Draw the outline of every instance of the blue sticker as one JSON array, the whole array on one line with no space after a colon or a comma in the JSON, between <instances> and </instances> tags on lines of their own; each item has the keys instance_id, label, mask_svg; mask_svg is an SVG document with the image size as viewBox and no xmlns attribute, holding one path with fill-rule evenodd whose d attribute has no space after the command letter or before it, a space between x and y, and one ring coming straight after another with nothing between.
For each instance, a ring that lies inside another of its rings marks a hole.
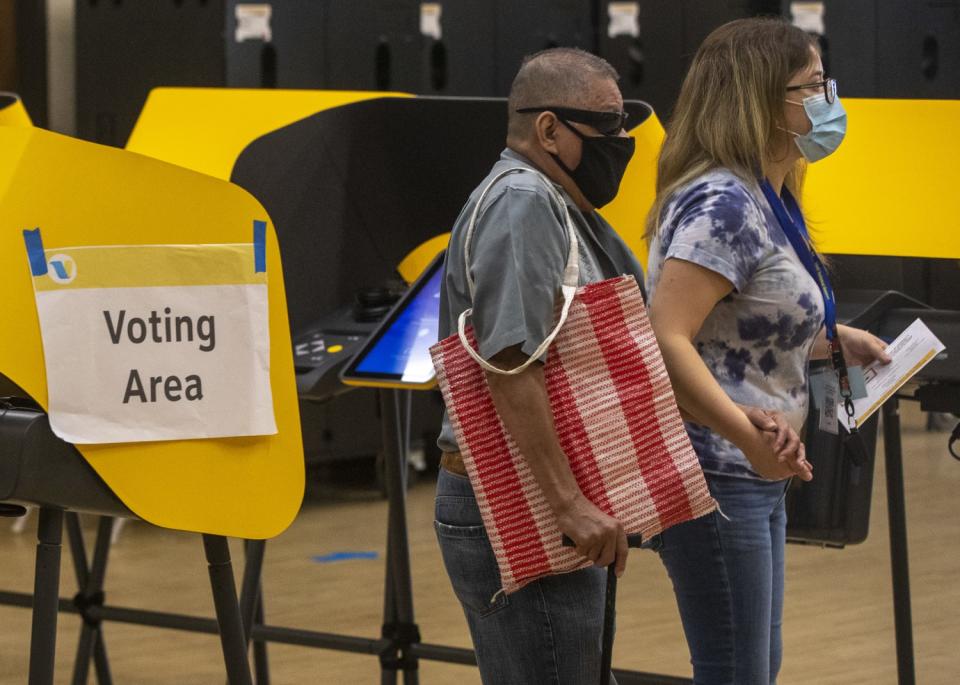
<instances>
[{"instance_id":1,"label":"blue sticker","mask_svg":"<svg viewBox=\"0 0 960 685\"><path fill-rule=\"evenodd\" d=\"M373 560L378 558L378 553L375 551L363 551L359 552L335 552L323 555L313 556L312 561L319 563L328 563L351 560Z\"/></svg>"},{"instance_id":2,"label":"blue sticker","mask_svg":"<svg viewBox=\"0 0 960 685\"><path fill-rule=\"evenodd\" d=\"M32 230L23 230L23 235L26 248L28 255L32 276L41 276L47 273L48 269L39 227Z\"/></svg>"},{"instance_id":3,"label":"blue sticker","mask_svg":"<svg viewBox=\"0 0 960 685\"><path fill-rule=\"evenodd\" d=\"M254 239L255 273L266 272L265 238L266 238L266 221L254 220Z\"/></svg>"}]
</instances>

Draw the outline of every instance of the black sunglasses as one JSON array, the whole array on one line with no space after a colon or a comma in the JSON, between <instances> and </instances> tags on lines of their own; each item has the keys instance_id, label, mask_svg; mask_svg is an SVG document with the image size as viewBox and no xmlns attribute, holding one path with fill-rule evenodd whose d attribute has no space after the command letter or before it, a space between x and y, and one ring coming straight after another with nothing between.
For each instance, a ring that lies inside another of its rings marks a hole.
<instances>
[{"instance_id":1,"label":"black sunglasses","mask_svg":"<svg viewBox=\"0 0 960 685\"><path fill-rule=\"evenodd\" d=\"M827 78L823 80L811 83L792 86L788 86L785 90L791 91L822 88L827 103L831 104L836 100L837 92L837 83L835 79Z\"/></svg>"},{"instance_id":2,"label":"black sunglasses","mask_svg":"<svg viewBox=\"0 0 960 685\"><path fill-rule=\"evenodd\" d=\"M584 110L574 108L547 106L540 107L525 107L516 109L516 113L526 113L553 112L560 120L577 122L591 126L604 136L616 136L624 129L629 114L624 111L617 112Z\"/></svg>"}]
</instances>

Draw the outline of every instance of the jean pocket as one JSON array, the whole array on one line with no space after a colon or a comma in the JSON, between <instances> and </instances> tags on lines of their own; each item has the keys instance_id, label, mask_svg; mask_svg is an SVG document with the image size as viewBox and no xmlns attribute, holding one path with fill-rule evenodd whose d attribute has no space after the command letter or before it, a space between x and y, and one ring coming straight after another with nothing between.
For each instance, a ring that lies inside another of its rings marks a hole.
<instances>
[{"instance_id":1,"label":"jean pocket","mask_svg":"<svg viewBox=\"0 0 960 685\"><path fill-rule=\"evenodd\" d=\"M478 528L483 529L482 517L475 498L471 497L444 495L437 495L435 502L435 520L444 525L448 525L455 528Z\"/></svg>"},{"instance_id":2,"label":"jean pocket","mask_svg":"<svg viewBox=\"0 0 960 685\"><path fill-rule=\"evenodd\" d=\"M433 521L438 539L444 564L456 595L466 610L481 618L494 613L508 606L509 600L502 590L502 583L494 554L483 526L479 525L459 526Z\"/></svg>"}]
</instances>

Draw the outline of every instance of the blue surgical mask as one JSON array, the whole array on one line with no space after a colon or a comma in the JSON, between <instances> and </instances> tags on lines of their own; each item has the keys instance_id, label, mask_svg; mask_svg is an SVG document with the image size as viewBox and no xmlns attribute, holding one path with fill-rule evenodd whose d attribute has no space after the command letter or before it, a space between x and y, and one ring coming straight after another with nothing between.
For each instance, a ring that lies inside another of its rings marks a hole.
<instances>
[{"instance_id":1,"label":"blue surgical mask","mask_svg":"<svg viewBox=\"0 0 960 685\"><path fill-rule=\"evenodd\" d=\"M835 98L832 103L828 103L823 93L803 98L802 105L812 125L811 130L805 134L797 134L793 132L795 142L804 157L810 162L816 162L828 156L836 150L844 138L846 130L847 118L846 113L839 99ZM802 104L791 101L787 100L793 104Z\"/></svg>"}]
</instances>

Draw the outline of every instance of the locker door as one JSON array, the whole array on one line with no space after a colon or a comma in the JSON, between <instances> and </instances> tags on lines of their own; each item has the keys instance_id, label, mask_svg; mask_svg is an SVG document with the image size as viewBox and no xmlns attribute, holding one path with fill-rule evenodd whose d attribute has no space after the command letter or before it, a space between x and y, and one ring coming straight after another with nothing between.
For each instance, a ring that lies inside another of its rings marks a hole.
<instances>
[{"instance_id":1,"label":"locker door","mask_svg":"<svg viewBox=\"0 0 960 685\"><path fill-rule=\"evenodd\" d=\"M686 47L684 37L685 12L684 3L671 0L642 0L640 4L639 24L639 45L643 58L643 77L631 94L650 103L662 123L667 120L687 69Z\"/></svg>"},{"instance_id":2,"label":"locker door","mask_svg":"<svg viewBox=\"0 0 960 685\"><path fill-rule=\"evenodd\" d=\"M596 46L592 2L588 0L525 0L521 3L514 0L497 0L496 63L497 67L496 86L498 96L506 96L524 57L541 50L553 47L578 47L591 52L596 52Z\"/></svg>"},{"instance_id":3,"label":"locker door","mask_svg":"<svg viewBox=\"0 0 960 685\"><path fill-rule=\"evenodd\" d=\"M618 72L620 76L619 86L625 99L645 99L645 81L647 70L645 47L641 36L640 1L627 2L605 0L598 5L598 54L608 61Z\"/></svg>"},{"instance_id":4,"label":"locker door","mask_svg":"<svg viewBox=\"0 0 960 685\"><path fill-rule=\"evenodd\" d=\"M491 0L439 0L435 2L421 2L419 11L422 45L420 94L461 96L490 96L495 94L495 8Z\"/></svg>"},{"instance_id":5,"label":"locker door","mask_svg":"<svg viewBox=\"0 0 960 685\"><path fill-rule=\"evenodd\" d=\"M893 1L877 2L878 31L877 56L878 95L885 97L918 98L960 98L960 4L959 0L899 0Z\"/></svg>"},{"instance_id":6,"label":"locker door","mask_svg":"<svg viewBox=\"0 0 960 685\"><path fill-rule=\"evenodd\" d=\"M825 0L824 11L825 38L829 56L828 74L837 80L840 97L859 97L863 98L878 97L877 33L878 20L876 0Z\"/></svg>"},{"instance_id":7,"label":"locker door","mask_svg":"<svg viewBox=\"0 0 960 685\"><path fill-rule=\"evenodd\" d=\"M921 66L920 71L923 78L925 97L953 99L960 99L960 0L927 0L920 8L922 13L920 18Z\"/></svg>"},{"instance_id":8,"label":"locker door","mask_svg":"<svg viewBox=\"0 0 960 685\"><path fill-rule=\"evenodd\" d=\"M235 87L273 88L324 88L326 80L323 45L324 37L324 5L314 0L276 0L268 4L253 4L239 0L228 0L225 35L228 85Z\"/></svg>"},{"instance_id":9,"label":"locker door","mask_svg":"<svg viewBox=\"0 0 960 685\"><path fill-rule=\"evenodd\" d=\"M354 0L324 0L324 49L328 89L390 90L416 92L420 85L421 38L419 28L419 3L412 0L382 0L378 2L358 2Z\"/></svg>"},{"instance_id":10,"label":"locker door","mask_svg":"<svg viewBox=\"0 0 960 685\"><path fill-rule=\"evenodd\" d=\"M223 1L179 0L157 0L150 2L98 2L94 0L79 0L76 5L77 105L78 136L92 141L119 146L124 146L150 89L157 86L222 86L225 81L223 34L225 9Z\"/></svg>"}]
</instances>

